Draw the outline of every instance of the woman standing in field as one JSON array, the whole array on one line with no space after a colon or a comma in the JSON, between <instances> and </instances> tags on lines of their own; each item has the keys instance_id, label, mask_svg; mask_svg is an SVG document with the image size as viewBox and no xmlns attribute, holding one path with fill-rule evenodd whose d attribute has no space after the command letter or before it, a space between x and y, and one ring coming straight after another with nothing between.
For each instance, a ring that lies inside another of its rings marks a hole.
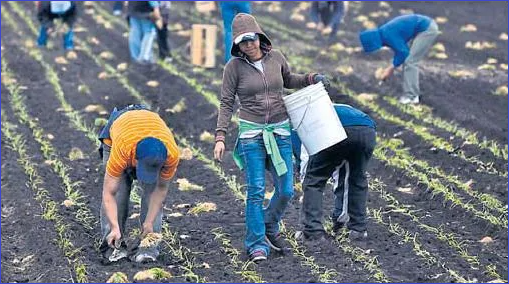
<instances>
[{"instance_id":1,"label":"woman standing in field","mask_svg":"<svg viewBox=\"0 0 509 284\"><path fill-rule=\"evenodd\" d=\"M221 101L216 130L215 158L221 161L225 150L225 137L232 114L236 96L240 100L239 129L237 141L234 151L234 160L240 168L245 170L247 186L246 217L246 233L245 245L251 260L256 261L266 260L270 248L281 252L284 248L279 232L279 222L288 203L293 195L293 182L292 153L289 118L283 100L283 88L302 88L322 80L325 85L329 83L323 74L292 74L287 61L280 51L272 49L271 41L261 29L253 16L241 12L235 17L232 25L233 31L233 44L231 50L232 59L225 65L221 94ZM265 189L265 169L269 169L273 177L276 190L267 209L264 211L263 204Z\"/></svg>"}]
</instances>

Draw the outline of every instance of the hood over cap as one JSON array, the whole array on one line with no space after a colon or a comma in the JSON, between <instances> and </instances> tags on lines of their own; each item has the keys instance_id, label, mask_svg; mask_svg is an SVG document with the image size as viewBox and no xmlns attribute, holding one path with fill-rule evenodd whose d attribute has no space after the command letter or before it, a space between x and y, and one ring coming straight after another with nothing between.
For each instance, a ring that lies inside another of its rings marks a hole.
<instances>
[{"instance_id":1,"label":"hood over cap","mask_svg":"<svg viewBox=\"0 0 509 284\"><path fill-rule=\"evenodd\" d=\"M370 29L364 31L359 34L359 38L362 46L364 50L364 52L368 53L376 51L381 48L382 48L383 42L382 44L382 39L380 34L379 29Z\"/></svg>"},{"instance_id":2,"label":"hood over cap","mask_svg":"<svg viewBox=\"0 0 509 284\"><path fill-rule=\"evenodd\" d=\"M236 41L234 40L241 35L248 33L255 33L258 35L260 42L260 47L264 53L268 52L272 49L272 45L270 40L267 36L262 30L258 24L256 20L252 15L244 13L240 13L235 16L232 25L232 30L233 34L232 41ZM231 52L231 56L242 57L245 55L240 51L239 45L233 42Z\"/></svg>"}]
</instances>

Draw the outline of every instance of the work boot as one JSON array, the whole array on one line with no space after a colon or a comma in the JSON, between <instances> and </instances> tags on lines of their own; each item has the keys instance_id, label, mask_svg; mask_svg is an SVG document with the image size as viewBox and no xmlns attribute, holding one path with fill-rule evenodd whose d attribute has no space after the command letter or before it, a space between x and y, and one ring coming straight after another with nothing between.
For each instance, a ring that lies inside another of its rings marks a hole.
<instances>
[{"instance_id":1,"label":"work boot","mask_svg":"<svg viewBox=\"0 0 509 284\"><path fill-rule=\"evenodd\" d=\"M102 259L103 264L110 264L115 262L119 262L120 260L125 259L129 255L126 243L123 240L118 248L112 248L108 246L106 242L101 243L100 252L101 250L103 257L103 261Z\"/></svg>"},{"instance_id":2,"label":"work boot","mask_svg":"<svg viewBox=\"0 0 509 284\"><path fill-rule=\"evenodd\" d=\"M350 218L348 214L342 214L342 215L336 218L333 217L333 224L332 231L336 233L342 228L349 222Z\"/></svg>"},{"instance_id":3,"label":"work boot","mask_svg":"<svg viewBox=\"0 0 509 284\"><path fill-rule=\"evenodd\" d=\"M137 253L136 253L134 258L137 263L149 262L153 262L157 261L157 257L159 256L159 250L155 247L139 247Z\"/></svg>"}]
</instances>

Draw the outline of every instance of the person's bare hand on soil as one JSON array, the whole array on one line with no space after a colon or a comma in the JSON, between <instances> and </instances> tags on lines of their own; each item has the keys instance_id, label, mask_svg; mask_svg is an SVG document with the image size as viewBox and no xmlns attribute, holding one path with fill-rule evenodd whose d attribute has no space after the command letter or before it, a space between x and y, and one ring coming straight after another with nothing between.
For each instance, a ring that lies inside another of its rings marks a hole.
<instances>
[{"instance_id":1,"label":"person's bare hand on soil","mask_svg":"<svg viewBox=\"0 0 509 284\"><path fill-rule=\"evenodd\" d=\"M110 247L114 248L118 248L120 245L121 234L119 229L117 228L114 229L113 228L107 237L107 242Z\"/></svg>"},{"instance_id":2,"label":"person's bare hand on soil","mask_svg":"<svg viewBox=\"0 0 509 284\"><path fill-rule=\"evenodd\" d=\"M217 142L216 142L214 150L214 157L217 161L221 162L224 154L225 149L225 145L224 142L220 141L219 141Z\"/></svg>"}]
</instances>

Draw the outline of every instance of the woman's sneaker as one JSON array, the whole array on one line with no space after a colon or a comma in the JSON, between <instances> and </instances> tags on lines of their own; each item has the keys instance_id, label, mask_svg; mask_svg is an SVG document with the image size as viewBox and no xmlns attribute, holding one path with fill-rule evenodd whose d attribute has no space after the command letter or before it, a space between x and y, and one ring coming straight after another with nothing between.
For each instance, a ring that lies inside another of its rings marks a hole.
<instances>
[{"instance_id":1,"label":"woman's sneaker","mask_svg":"<svg viewBox=\"0 0 509 284\"><path fill-rule=\"evenodd\" d=\"M254 250L250 255L249 257L251 261L256 262L258 262L263 261L267 259L267 255L264 250L260 249L256 250Z\"/></svg>"},{"instance_id":2,"label":"woman's sneaker","mask_svg":"<svg viewBox=\"0 0 509 284\"><path fill-rule=\"evenodd\" d=\"M280 233L278 233L274 235L266 234L265 237L266 241L272 249L278 252L281 252L285 250L285 246L283 238Z\"/></svg>"}]
</instances>

